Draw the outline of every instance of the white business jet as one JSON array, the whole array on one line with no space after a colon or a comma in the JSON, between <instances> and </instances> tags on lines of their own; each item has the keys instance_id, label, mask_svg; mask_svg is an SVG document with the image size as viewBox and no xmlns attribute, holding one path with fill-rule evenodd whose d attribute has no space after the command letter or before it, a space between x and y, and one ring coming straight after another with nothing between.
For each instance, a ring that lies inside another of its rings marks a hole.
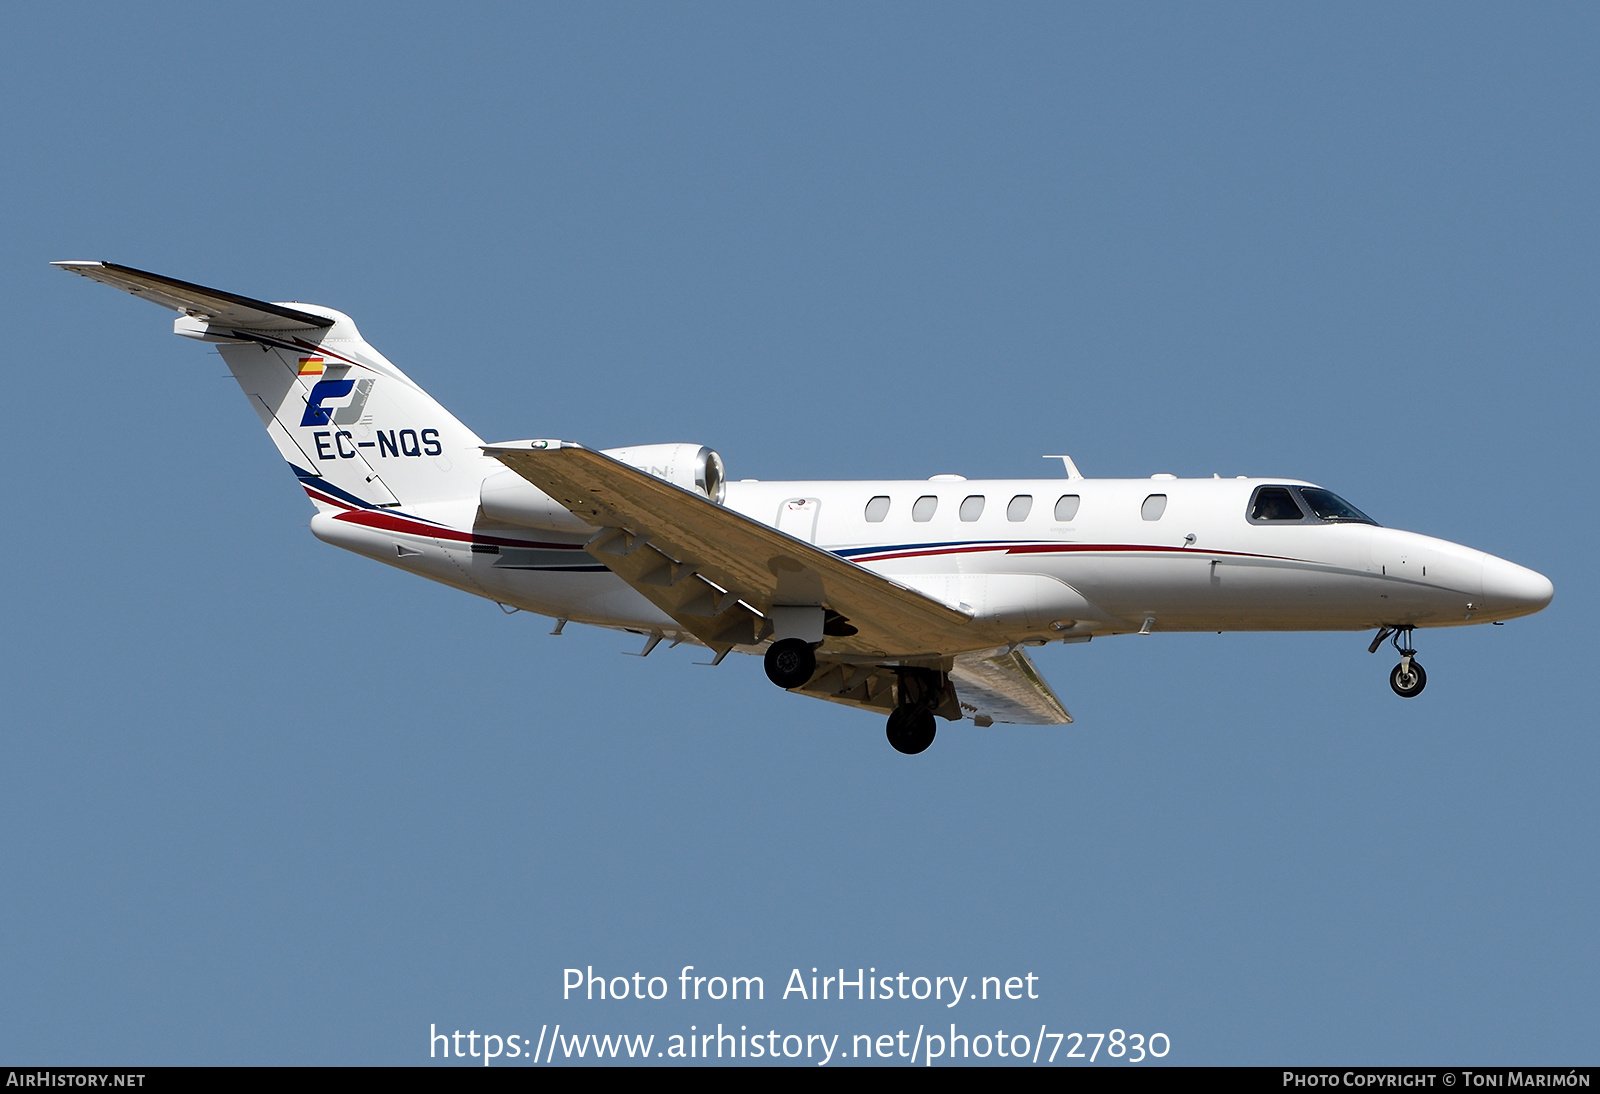
<instances>
[{"instance_id":1,"label":"white business jet","mask_svg":"<svg viewBox=\"0 0 1600 1094\"><path fill-rule=\"evenodd\" d=\"M664 640L706 646L719 664L730 651L763 653L768 678L788 691L888 713L888 739L901 753L920 753L935 739L935 719L1062 725L1071 717L1025 653L1028 646L1154 631L1375 630L1369 653L1390 638L1401 659L1389 676L1395 694L1414 698L1427 682L1410 642L1415 628L1501 621L1537 612L1553 598L1553 584L1535 571L1454 543L1381 526L1328 489L1294 479L1086 479L1064 455L1065 478L975 481L942 474L925 481L727 481L719 454L699 444L656 444L600 451L553 438L487 445L363 339L349 317L328 307L260 301L105 262L68 260L55 265L176 310L175 334L215 344L267 432L317 510L309 526L318 539L513 608L571 621L638 633L646 656Z\"/></svg>"}]
</instances>

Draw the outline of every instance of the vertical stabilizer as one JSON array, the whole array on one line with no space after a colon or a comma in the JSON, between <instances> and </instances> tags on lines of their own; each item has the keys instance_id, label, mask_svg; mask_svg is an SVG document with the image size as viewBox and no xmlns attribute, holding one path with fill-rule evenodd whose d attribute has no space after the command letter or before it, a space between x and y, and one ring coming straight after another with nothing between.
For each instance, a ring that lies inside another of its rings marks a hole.
<instances>
[{"instance_id":1,"label":"vertical stabilizer","mask_svg":"<svg viewBox=\"0 0 1600 1094\"><path fill-rule=\"evenodd\" d=\"M230 329L218 349L280 450L318 502L392 507L474 497L484 476L500 468L481 454L479 438L366 342L346 315L328 309L314 308L335 321L325 329L266 333ZM179 334L217 340L212 326L181 318L175 326Z\"/></svg>"}]
</instances>

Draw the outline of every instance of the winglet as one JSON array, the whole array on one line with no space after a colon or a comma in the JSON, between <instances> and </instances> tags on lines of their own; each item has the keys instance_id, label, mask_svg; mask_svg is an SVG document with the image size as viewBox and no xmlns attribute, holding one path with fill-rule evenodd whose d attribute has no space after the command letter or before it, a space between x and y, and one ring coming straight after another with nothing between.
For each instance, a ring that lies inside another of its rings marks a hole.
<instances>
[{"instance_id":1,"label":"winglet","mask_svg":"<svg viewBox=\"0 0 1600 1094\"><path fill-rule=\"evenodd\" d=\"M78 260L51 262L54 266L136 295L193 318L201 318L212 324L262 330L325 328L332 326L336 320L279 304L254 299L107 262Z\"/></svg>"}]
</instances>

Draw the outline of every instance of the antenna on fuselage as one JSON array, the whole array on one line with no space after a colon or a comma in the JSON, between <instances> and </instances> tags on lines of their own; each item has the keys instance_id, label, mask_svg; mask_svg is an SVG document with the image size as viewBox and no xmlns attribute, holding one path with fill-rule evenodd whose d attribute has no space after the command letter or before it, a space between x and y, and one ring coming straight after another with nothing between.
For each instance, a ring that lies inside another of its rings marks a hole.
<instances>
[{"instance_id":1,"label":"antenna on fuselage","mask_svg":"<svg viewBox=\"0 0 1600 1094\"><path fill-rule=\"evenodd\" d=\"M1070 456L1062 454L1063 455L1046 455L1042 458L1051 459L1059 459L1063 462L1068 480L1086 478L1079 470Z\"/></svg>"}]
</instances>

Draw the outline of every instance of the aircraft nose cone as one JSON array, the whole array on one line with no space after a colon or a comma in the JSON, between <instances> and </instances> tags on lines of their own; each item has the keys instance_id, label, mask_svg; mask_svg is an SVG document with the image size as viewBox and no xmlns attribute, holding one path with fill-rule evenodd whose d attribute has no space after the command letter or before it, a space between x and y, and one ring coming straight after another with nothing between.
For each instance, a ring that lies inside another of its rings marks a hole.
<instances>
[{"instance_id":1,"label":"aircraft nose cone","mask_svg":"<svg viewBox=\"0 0 1600 1094\"><path fill-rule=\"evenodd\" d=\"M1553 583L1542 574L1494 556L1485 555L1482 574L1484 598L1493 610L1510 610L1522 615L1542 610L1553 599Z\"/></svg>"}]
</instances>

